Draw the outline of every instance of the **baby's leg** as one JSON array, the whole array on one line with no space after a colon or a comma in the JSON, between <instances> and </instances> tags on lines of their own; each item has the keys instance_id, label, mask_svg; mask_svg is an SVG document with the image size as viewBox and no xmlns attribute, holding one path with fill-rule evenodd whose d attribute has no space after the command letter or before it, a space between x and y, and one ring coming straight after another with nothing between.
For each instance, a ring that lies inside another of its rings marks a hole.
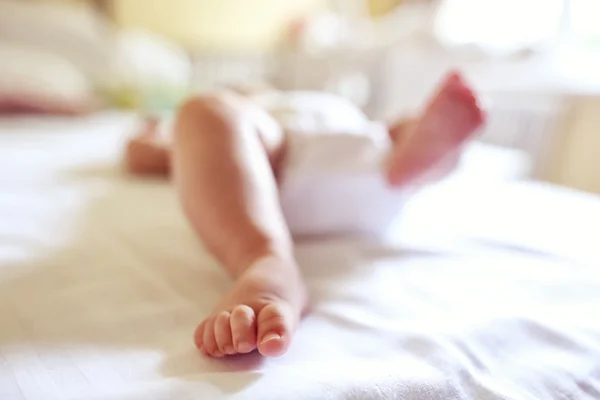
<instances>
[{"instance_id":1,"label":"baby's leg","mask_svg":"<svg viewBox=\"0 0 600 400\"><path fill-rule=\"evenodd\" d=\"M236 282L210 315L197 328L195 338L196 344L204 354L219 357L226 354L247 353L257 348L262 355L277 356L286 351L307 302L305 288L293 256L291 237L282 214L272 165L277 164L283 149L284 136L278 125L267 115L239 96L229 94L212 98L194 99L183 106L176 120L173 149L173 177L186 213L194 229L205 244Z\"/></svg>"},{"instance_id":2,"label":"baby's leg","mask_svg":"<svg viewBox=\"0 0 600 400\"><path fill-rule=\"evenodd\" d=\"M398 187L413 183L436 167L450 169L456 164L463 144L470 139L479 127L483 124L485 117L473 92L458 73L452 73L443 82L438 92L432 99L421 116L411 123L397 126L389 131L395 143L393 153L390 160L387 175L388 180L393 186Z\"/></svg>"}]
</instances>

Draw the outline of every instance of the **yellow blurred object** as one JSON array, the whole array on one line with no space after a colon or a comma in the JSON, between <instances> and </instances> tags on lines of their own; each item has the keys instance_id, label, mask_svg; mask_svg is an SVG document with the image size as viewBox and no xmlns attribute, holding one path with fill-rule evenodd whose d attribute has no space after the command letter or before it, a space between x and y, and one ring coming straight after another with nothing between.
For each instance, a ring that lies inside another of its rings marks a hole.
<instances>
[{"instance_id":1,"label":"yellow blurred object","mask_svg":"<svg viewBox=\"0 0 600 400\"><path fill-rule=\"evenodd\" d=\"M369 12L372 17L378 17L386 14L403 3L403 0L368 0Z\"/></svg>"},{"instance_id":2,"label":"yellow blurred object","mask_svg":"<svg viewBox=\"0 0 600 400\"><path fill-rule=\"evenodd\" d=\"M282 32L292 20L300 16L321 8L325 5L325 0L299 0L293 1L271 0L192 0L154 0L149 4L148 0L119 0L114 2L114 16L117 22L123 26L145 28L166 36L189 48L222 51L262 51L271 49L278 41Z\"/></svg>"},{"instance_id":3,"label":"yellow blurred object","mask_svg":"<svg viewBox=\"0 0 600 400\"><path fill-rule=\"evenodd\" d=\"M180 104L180 102L190 95L189 91L176 88L157 86L142 89L135 87L125 85L114 90L108 90L100 92L110 103L114 107L127 110L141 110L145 112L158 112L168 110L172 110Z\"/></svg>"}]
</instances>

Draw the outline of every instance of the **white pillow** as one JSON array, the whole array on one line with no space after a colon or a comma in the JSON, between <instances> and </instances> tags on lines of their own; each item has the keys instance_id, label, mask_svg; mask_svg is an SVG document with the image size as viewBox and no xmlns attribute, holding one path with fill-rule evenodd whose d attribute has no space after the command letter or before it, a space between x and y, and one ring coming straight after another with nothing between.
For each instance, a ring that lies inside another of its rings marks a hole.
<instances>
[{"instance_id":1,"label":"white pillow","mask_svg":"<svg viewBox=\"0 0 600 400\"><path fill-rule=\"evenodd\" d=\"M68 60L52 53L34 48L12 44L0 41L0 111L15 111L65 113L78 113L88 110L93 101L94 93L90 83L86 76Z\"/></svg>"},{"instance_id":2,"label":"white pillow","mask_svg":"<svg viewBox=\"0 0 600 400\"><path fill-rule=\"evenodd\" d=\"M20 45L35 47L59 55L72 63L90 79L97 86L104 86L110 78L111 63L111 56L114 51L114 36L112 27L94 13L92 8L70 2L42 2L6 0L0 0L0 40Z\"/></svg>"}]
</instances>

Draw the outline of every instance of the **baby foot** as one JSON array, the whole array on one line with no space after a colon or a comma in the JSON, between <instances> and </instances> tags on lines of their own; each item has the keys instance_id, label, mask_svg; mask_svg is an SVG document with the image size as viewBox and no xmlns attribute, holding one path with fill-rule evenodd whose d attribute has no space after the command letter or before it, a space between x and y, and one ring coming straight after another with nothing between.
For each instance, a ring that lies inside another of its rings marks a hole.
<instances>
[{"instance_id":1,"label":"baby foot","mask_svg":"<svg viewBox=\"0 0 600 400\"><path fill-rule=\"evenodd\" d=\"M170 151L166 146L153 139L139 136L129 140L126 146L125 155L125 166L128 172L134 175L143 176L155 175L156 176L165 176L169 174L170 166Z\"/></svg>"},{"instance_id":2,"label":"baby foot","mask_svg":"<svg viewBox=\"0 0 600 400\"><path fill-rule=\"evenodd\" d=\"M144 118L142 125L136 135L128 141L125 151L125 167L132 174L141 176L148 175L158 175L162 176L169 175L171 156L169 148L158 138L158 119L151 117Z\"/></svg>"},{"instance_id":3,"label":"baby foot","mask_svg":"<svg viewBox=\"0 0 600 400\"><path fill-rule=\"evenodd\" d=\"M203 354L215 357L253 352L256 348L264 356L279 356L286 352L291 342L292 336L307 305L307 298L303 281L296 266L266 257L256 262L241 275L210 316L199 325L195 333L195 343Z\"/></svg>"},{"instance_id":4,"label":"baby foot","mask_svg":"<svg viewBox=\"0 0 600 400\"><path fill-rule=\"evenodd\" d=\"M405 135L403 139L397 141L388 166L388 182L394 186L402 186L414 180L438 165L443 164L451 168L456 165L460 151L460 146L468 140L484 122L485 116L473 92L458 73L454 72L447 77L441 85L436 96L432 99L422 115ZM445 162L450 158L455 160L452 162Z\"/></svg>"}]
</instances>

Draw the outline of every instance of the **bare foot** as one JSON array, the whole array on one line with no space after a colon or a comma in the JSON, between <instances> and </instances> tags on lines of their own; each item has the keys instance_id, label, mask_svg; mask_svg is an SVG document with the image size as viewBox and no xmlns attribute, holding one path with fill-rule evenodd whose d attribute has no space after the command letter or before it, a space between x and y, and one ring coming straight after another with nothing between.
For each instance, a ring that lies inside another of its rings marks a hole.
<instances>
[{"instance_id":1,"label":"bare foot","mask_svg":"<svg viewBox=\"0 0 600 400\"><path fill-rule=\"evenodd\" d=\"M279 356L287 351L301 316L307 305L307 297L304 284L296 266L285 263L275 258L264 258L257 261L239 277L230 291L224 297L210 316L199 325L195 333L195 343L203 354L215 357L253 352L256 348L264 356Z\"/></svg>"},{"instance_id":2,"label":"bare foot","mask_svg":"<svg viewBox=\"0 0 600 400\"><path fill-rule=\"evenodd\" d=\"M397 141L392 155L390 159L387 179L392 186L401 186L414 181L437 166L451 169L457 164L460 153L460 148L476 131L484 122L485 116L473 92L458 73L454 72L443 81L438 92L430 102L420 119Z\"/></svg>"},{"instance_id":3,"label":"bare foot","mask_svg":"<svg viewBox=\"0 0 600 400\"><path fill-rule=\"evenodd\" d=\"M158 122L156 119L150 117L145 119L143 124L136 136L129 140L126 147L125 154L125 165L127 170L132 174L141 176L146 175L152 175L165 176L169 174L170 170L170 151L165 144L159 140L157 128Z\"/></svg>"}]
</instances>

